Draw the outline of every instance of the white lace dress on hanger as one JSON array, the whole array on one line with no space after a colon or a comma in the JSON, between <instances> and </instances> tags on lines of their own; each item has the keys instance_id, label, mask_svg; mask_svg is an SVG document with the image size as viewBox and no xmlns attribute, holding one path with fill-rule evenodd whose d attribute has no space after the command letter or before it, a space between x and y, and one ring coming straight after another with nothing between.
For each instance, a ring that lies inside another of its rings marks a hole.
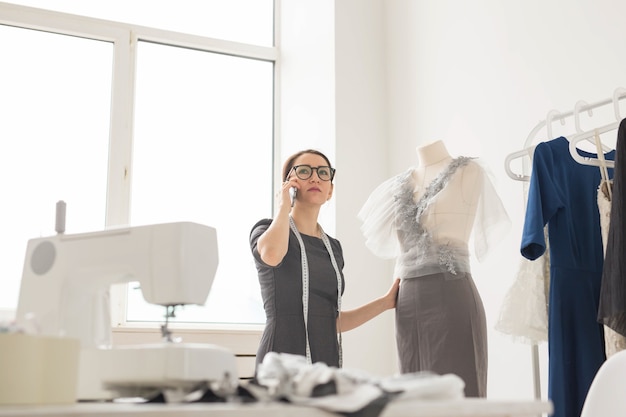
<instances>
[{"instance_id":1,"label":"white lace dress on hanger","mask_svg":"<svg viewBox=\"0 0 626 417\"><path fill-rule=\"evenodd\" d=\"M546 250L544 254L534 261L529 260L521 255L516 276L511 286L506 293L500 308L499 315L494 327L497 331L512 337L514 341L530 344L537 344L548 341L548 302L550 274L550 266L549 247L546 227L544 233L546 244ZM528 184L524 184L524 202L527 202Z\"/></svg>"}]
</instances>

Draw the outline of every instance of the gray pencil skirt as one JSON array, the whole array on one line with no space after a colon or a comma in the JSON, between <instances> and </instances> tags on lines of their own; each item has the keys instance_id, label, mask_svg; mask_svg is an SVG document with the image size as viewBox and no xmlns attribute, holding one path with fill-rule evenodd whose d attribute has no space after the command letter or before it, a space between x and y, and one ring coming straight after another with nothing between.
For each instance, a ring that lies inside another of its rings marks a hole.
<instances>
[{"instance_id":1,"label":"gray pencil skirt","mask_svg":"<svg viewBox=\"0 0 626 417\"><path fill-rule=\"evenodd\" d=\"M416 278L404 279L401 284L396 309L396 337L401 373L429 371L442 375L450 373L455 374L465 381L465 396L470 397L486 397L488 354L486 319L483 303L470 273L460 273L454 275L443 272Z\"/></svg>"}]
</instances>

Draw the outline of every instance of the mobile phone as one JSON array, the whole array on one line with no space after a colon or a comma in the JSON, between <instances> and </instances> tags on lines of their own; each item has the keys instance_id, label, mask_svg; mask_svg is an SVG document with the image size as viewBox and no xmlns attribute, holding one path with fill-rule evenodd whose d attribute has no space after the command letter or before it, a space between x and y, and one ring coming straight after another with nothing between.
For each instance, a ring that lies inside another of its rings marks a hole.
<instances>
[{"instance_id":1,"label":"mobile phone","mask_svg":"<svg viewBox=\"0 0 626 417\"><path fill-rule=\"evenodd\" d=\"M289 191L290 198L291 202L291 208L292 206L293 208L297 193L297 188L295 187L291 187Z\"/></svg>"}]
</instances>

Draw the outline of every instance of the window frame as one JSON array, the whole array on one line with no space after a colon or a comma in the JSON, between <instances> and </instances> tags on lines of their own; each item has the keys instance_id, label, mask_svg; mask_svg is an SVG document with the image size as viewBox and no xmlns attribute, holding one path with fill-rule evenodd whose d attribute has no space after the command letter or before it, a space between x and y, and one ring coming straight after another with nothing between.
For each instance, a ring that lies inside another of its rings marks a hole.
<instances>
[{"instance_id":1,"label":"window frame","mask_svg":"<svg viewBox=\"0 0 626 417\"><path fill-rule=\"evenodd\" d=\"M279 80L278 51L276 45L270 47L247 44L118 22L0 2L0 24L4 25L109 42L113 44L113 61L109 142L109 152L105 227L129 224L132 168L132 143L136 53L136 45L141 41L273 62L274 66L274 141L273 158L275 162L279 153L278 115L279 103ZM255 352L263 325L198 323L194 324L176 323L171 325L187 340L185 336L205 341L217 340L233 349L239 354L248 355ZM153 341L155 332L160 334L159 323L126 323L126 284L111 288L113 339L115 344L133 343L144 340ZM274 0L274 35L277 39L279 0ZM240 336L235 341L232 336Z\"/></svg>"}]
</instances>

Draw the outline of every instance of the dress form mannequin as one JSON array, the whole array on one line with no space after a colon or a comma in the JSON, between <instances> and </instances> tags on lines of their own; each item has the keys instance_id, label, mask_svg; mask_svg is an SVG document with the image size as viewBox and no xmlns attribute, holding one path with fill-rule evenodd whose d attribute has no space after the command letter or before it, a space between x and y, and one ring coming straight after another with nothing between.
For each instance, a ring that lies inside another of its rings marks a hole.
<instances>
[{"instance_id":1,"label":"dress form mannequin","mask_svg":"<svg viewBox=\"0 0 626 417\"><path fill-rule=\"evenodd\" d=\"M440 236L457 241L467 243L470 237L475 218L482 177L482 172L476 164L468 164L460 176L451 178L447 188L453 191L433 200L429 214L425 212L423 220L428 227L436 227ZM438 140L427 145L416 148L419 164L414 170L412 174L415 185L414 190L414 197L416 201L423 195L427 188L435 179L453 160L442 141Z\"/></svg>"},{"instance_id":2,"label":"dress form mannequin","mask_svg":"<svg viewBox=\"0 0 626 417\"><path fill-rule=\"evenodd\" d=\"M394 275L402 279L396 306L396 340L401 373L429 371L441 374L454 373L465 381L465 395L469 397L485 397L487 384L487 329L484 308L470 271L470 236L474 237L474 253L480 262L500 236L498 232L505 230L495 226L509 219L478 159L460 156L453 159L441 140L416 148L419 164L380 184L371 194L359 213L367 247L380 257L396 259Z\"/></svg>"},{"instance_id":3,"label":"dress form mannequin","mask_svg":"<svg viewBox=\"0 0 626 417\"><path fill-rule=\"evenodd\" d=\"M442 141L439 140L426 145L416 148L419 163L414 172L414 177L417 187L423 188L425 184L432 182L442 169L446 167L452 160L452 159L445 145ZM415 196L418 198L421 196L417 195Z\"/></svg>"}]
</instances>

